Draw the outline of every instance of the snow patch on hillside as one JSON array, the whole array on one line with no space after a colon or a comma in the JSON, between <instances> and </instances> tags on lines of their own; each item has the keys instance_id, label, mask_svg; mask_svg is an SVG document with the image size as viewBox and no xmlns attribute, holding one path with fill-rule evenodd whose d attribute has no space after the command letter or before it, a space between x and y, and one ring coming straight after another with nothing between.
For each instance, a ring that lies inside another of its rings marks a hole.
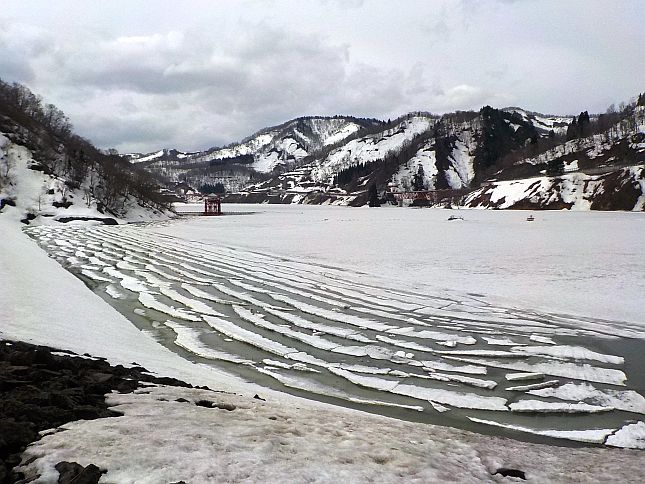
<instances>
[{"instance_id":1,"label":"snow patch on hillside","mask_svg":"<svg viewBox=\"0 0 645 484\"><path fill-rule=\"evenodd\" d=\"M119 217L99 211L86 179L79 188L70 188L63 179L54 175L45 174L34 159L31 151L24 146L13 143L0 133L0 163L9 172L0 185L0 199L11 200L16 206L6 205L0 213L0 217L6 217L16 221L23 220L27 217L31 218L30 223L37 225L49 225L58 223L59 219L76 218L88 218L99 219L84 223L100 223L100 219L111 218L117 221L139 221L163 218L168 218L167 214L144 208L131 199L126 204L127 216Z\"/></svg>"},{"instance_id":2,"label":"snow patch on hillside","mask_svg":"<svg viewBox=\"0 0 645 484\"><path fill-rule=\"evenodd\" d=\"M411 141L414 137L426 131L436 123L436 119L425 116L411 116L392 128L388 130L361 138L352 140L343 146L333 151L324 159L317 162L312 171L312 179L317 182L326 182L336 173L351 166L364 164L382 159L390 153L400 151L404 143Z\"/></svg>"},{"instance_id":3,"label":"snow patch on hillside","mask_svg":"<svg viewBox=\"0 0 645 484\"><path fill-rule=\"evenodd\" d=\"M640 188L641 194L631 210L641 211L645 202L645 180L643 176L645 165L639 165L621 169L609 175L587 175L583 173L574 173L555 178L543 176L517 180L495 182L480 188L470 193L464 201L464 205L473 208L497 208L501 209L516 208L517 204L527 205L522 208L568 208L572 210L590 210L594 201L605 193L606 189L617 190L612 186L606 188L609 176L619 177L619 187L631 184Z\"/></svg>"}]
</instances>

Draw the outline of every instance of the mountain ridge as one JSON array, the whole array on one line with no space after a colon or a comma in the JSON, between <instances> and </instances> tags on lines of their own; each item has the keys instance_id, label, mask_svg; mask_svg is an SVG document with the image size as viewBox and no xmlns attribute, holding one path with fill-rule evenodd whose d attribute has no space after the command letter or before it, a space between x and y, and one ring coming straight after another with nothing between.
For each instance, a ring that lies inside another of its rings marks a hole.
<instances>
[{"instance_id":1,"label":"mountain ridge","mask_svg":"<svg viewBox=\"0 0 645 484\"><path fill-rule=\"evenodd\" d=\"M364 204L368 186L375 185L380 193L434 190L475 190L485 182L542 176L559 176L571 171L616 168L643 163L642 136L642 106L633 102L621 110L595 115L583 112L578 116L547 115L515 107L498 109L486 106L478 111L460 111L439 115L426 112L412 112L393 120L384 121L343 116L327 117L304 116L262 129L238 143L193 154L183 153L167 162L167 150L150 156L145 169L176 182L183 181L199 189L202 185L220 183L229 192L239 192L228 199L239 201L268 201L270 197L261 193L282 193L282 198L270 200L283 203L333 203ZM317 137L309 137L314 128L318 129Z\"/></svg>"}]
</instances>

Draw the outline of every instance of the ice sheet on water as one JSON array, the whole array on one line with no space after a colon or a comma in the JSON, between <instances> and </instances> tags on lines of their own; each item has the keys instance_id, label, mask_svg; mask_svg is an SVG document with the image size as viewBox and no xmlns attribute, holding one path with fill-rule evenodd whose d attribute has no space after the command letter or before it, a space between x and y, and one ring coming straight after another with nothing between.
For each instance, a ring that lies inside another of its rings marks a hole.
<instances>
[{"instance_id":1,"label":"ice sheet on water","mask_svg":"<svg viewBox=\"0 0 645 484\"><path fill-rule=\"evenodd\" d=\"M104 267L103 272L116 278L119 279L120 285L124 288L130 291L139 293L148 291L148 287L139 280L131 276L124 274L117 270L112 267Z\"/></svg>"},{"instance_id":2,"label":"ice sheet on water","mask_svg":"<svg viewBox=\"0 0 645 484\"><path fill-rule=\"evenodd\" d=\"M422 345L418 343L393 338L382 335L376 335L376 339L380 341L400 347L413 350L431 353L434 353L434 350L428 346Z\"/></svg>"},{"instance_id":3,"label":"ice sheet on water","mask_svg":"<svg viewBox=\"0 0 645 484\"><path fill-rule=\"evenodd\" d=\"M502 337L492 337L482 336L482 340L483 338L489 345L508 346L518 346L522 344L513 341L508 338Z\"/></svg>"},{"instance_id":4,"label":"ice sheet on water","mask_svg":"<svg viewBox=\"0 0 645 484\"><path fill-rule=\"evenodd\" d=\"M311 335L293 330L286 326L277 325L265 320L263 315L258 313L254 313L248 309L234 304L233 308L236 314L245 320L250 322L259 327L267 329L275 333L285 335L283 336L303 342L315 348L328 351L340 346L339 344L316 335Z\"/></svg>"},{"instance_id":5,"label":"ice sheet on water","mask_svg":"<svg viewBox=\"0 0 645 484\"><path fill-rule=\"evenodd\" d=\"M121 260L116 263L116 268L122 270L130 270L132 271L138 269L138 267L124 260Z\"/></svg>"},{"instance_id":6,"label":"ice sheet on water","mask_svg":"<svg viewBox=\"0 0 645 484\"><path fill-rule=\"evenodd\" d=\"M525 385L507 387L505 390L510 391L522 391L531 393L530 390L534 390L552 387L558 384L560 380L550 380L548 381Z\"/></svg>"},{"instance_id":7,"label":"ice sheet on water","mask_svg":"<svg viewBox=\"0 0 645 484\"><path fill-rule=\"evenodd\" d=\"M171 299L179 303L184 305L197 313L207 315L224 317L223 314L215 310L203 302L187 297L165 286L161 286L159 289L162 294Z\"/></svg>"},{"instance_id":8,"label":"ice sheet on water","mask_svg":"<svg viewBox=\"0 0 645 484\"><path fill-rule=\"evenodd\" d=\"M221 318L205 315L204 319L213 329L238 341L249 344L253 346L274 354L284 357L291 353L298 353L297 349L286 346L280 343L264 337L252 331L242 328L227 320Z\"/></svg>"},{"instance_id":9,"label":"ice sheet on water","mask_svg":"<svg viewBox=\"0 0 645 484\"><path fill-rule=\"evenodd\" d=\"M492 357L515 358L521 357L523 356L518 354L510 351L498 350L488 350L476 349L474 350L465 350L437 351L438 354L445 355L454 355L475 356Z\"/></svg>"},{"instance_id":10,"label":"ice sheet on water","mask_svg":"<svg viewBox=\"0 0 645 484\"><path fill-rule=\"evenodd\" d=\"M109 279L100 275L93 271L89 269L83 269L82 268L81 273L87 277L93 280L103 282L112 282L112 279Z\"/></svg>"},{"instance_id":11,"label":"ice sheet on water","mask_svg":"<svg viewBox=\"0 0 645 484\"><path fill-rule=\"evenodd\" d=\"M160 275L165 279L170 281L183 282L184 282L182 279L162 270L160 268L153 264L146 264L145 269L149 271L154 272Z\"/></svg>"},{"instance_id":12,"label":"ice sheet on water","mask_svg":"<svg viewBox=\"0 0 645 484\"><path fill-rule=\"evenodd\" d=\"M629 424L624 426L615 433L607 438L606 444L610 446L635 449L645 449L645 422L641 421Z\"/></svg>"},{"instance_id":13,"label":"ice sheet on water","mask_svg":"<svg viewBox=\"0 0 645 484\"><path fill-rule=\"evenodd\" d=\"M614 429L594 429L576 430L536 429L515 425L502 423L494 421L481 419L472 417L468 417L471 421L491 426L499 427L538 435L589 443L596 443L600 444L604 442L607 437L615 431Z\"/></svg>"},{"instance_id":14,"label":"ice sheet on water","mask_svg":"<svg viewBox=\"0 0 645 484\"><path fill-rule=\"evenodd\" d=\"M209 359L218 360L247 365L254 364L251 360L246 359L217 350L202 343L199 337L199 333L193 329L184 326L172 321L168 320L163 323L175 332L176 336L175 340L175 344L198 356Z\"/></svg>"},{"instance_id":15,"label":"ice sheet on water","mask_svg":"<svg viewBox=\"0 0 645 484\"><path fill-rule=\"evenodd\" d=\"M180 286L192 295L199 298L208 300L214 302L218 304L231 305L237 304L242 306L245 302L236 302L219 298L207 292L197 288L187 283L182 283Z\"/></svg>"},{"instance_id":16,"label":"ice sheet on water","mask_svg":"<svg viewBox=\"0 0 645 484\"><path fill-rule=\"evenodd\" d=\"M511 352L529 355L547 356L578 360L592 360L606 363L619 365L624 363L624 358L617 356L598 353L580 346L574 346L557 345L553 346L516 346L511 348Z\"/></svg>"},{"instance_id":17,"label":"ice sheet on water","mask_svg":"<svg viewBox=\"0 0 645 484\"><path fill-rule=\"evenodd\" d=\"M518 373L510 373L505 375L505 378L509 381L518 381L535 380L539 380L544 379L545 375L543 373L531 372L522 372Z\"/></svg>"},{"instance_id":18,"label":"ice sheet on water","mask_svg":"<svg viewBox=\"0 0 645 484\"><path fill-rule=\"evenodd\" d=\"M513 359L499 360L495 360L484 358L463 357L443 355L446 358L458 361L524 372L537 373L574 379L619 385L623 386L626 379L625 373L621 370L596 367L586 364L580 364L556 361L541 363L530 363Z\"/></svg>"},{"instance_id":19,"label":"ice sheet on water","mask_svg":"<svg viewBox=\"0 0 645 484\"><path fill-rule=\"evenodd\" d=\"M399 380L393 380L371 376L358 375L352 372L340 368L330 367L329 370L332 373L342 377L355 384L368 388L375 389L381 391L391 391L399 384Z\"/></svg>"},{"instance_id":20,"label":"ice sheet on water","mask_svg":"<svg viewBox=\"0 0 645 484\"><path fill-rule=\"evenodd\" d=\"M402 335L422 339L429 339L441 341L454 341L463 344L471 345L477 343L476 339L470 336L462 336L435 331L427 330L417 330L413 327L400 327L398 328L393 328L386 330L389 333Z\"/></svg>"},{"instance_id":21,"label":"ice sheet on water","mask_svg":"<svg viewBox=\"0 0 645 484\"><path fill-rule=\"evenodd\" d=\"M484 410L507 411L506 403L506 399L500 397L488 396L482 396L477 394L452 391L443 389L436 388L422 387L401 383L391 390L394 393L407 396L421 400L425 400L460 408L466 408Z\"/></svg>"},{"instance_id":22,"label":"ice sheet on water","mask_svg":"<svg viewBox=\"0 0 645 484\"><path fill-rule=\"evenodd\" d=\"M335 388L317 383L311 380L291 375L286 375L264 368L258 368L258 371L274 378L280 382L285 386L318 394L329 396L356 403L363 404L399 408L403 408L418 411L424 411L423 406L417 406L394 403L378 400L365 399L357 398Z\"/></svg>"},{"instance_id":23,"label":"ice sheet on water","mask_svg":"<svg viewBox=\"0 0 645 484\"><path fill-rule=\"evenodd\" d=\"M579 403L547 402L538 400L521 400L509 404L511 411L518 412L543 413L592 413L607 412L615 409L612 407L586 404L581 402Z\"/></svg>"},{"instance_id":24,"label":"ice sheet on water","mask_svg":"<svg viewBox=\"0 0 645 484\"><path fill-rule=\"evenodd\" d=\"M261 361L266 365L279 368L287 369L291 369L295 370L316 373L320 373L320 371L309 367L301 363L288 364L280 361L266 358Z\"/></svg>"},{"instance_id":25,"label":"ice sheet on water","mask_svg":"<svg viewBox=\"0 0 645 484\"><path fill-rule=\"evenodd\" d=\"M279 294L271 294L272 298L278 301L283 302L305 313L319 316L332 321L336 321L346 323L364 329L371 329L377 331L386 331L395 327L369 319L360 318L356 316L343 313L322 308Z\"/></svg>"},{"instance_id":26,"label":"ice sheet on water","mask_svg":"<svg viewBox=\"0 0 645 484\"><path fill-rule=\"evenodd\" d=\"M158 288L171 285L171 282L157 277L154 273L147 271L142 271L138 270L133 272L138 277L145 279L146 283L154 287Z\"/></svg>"},{"instance_id":27,"label":"ice sheet on water","mask_svg":"<svg viewBox=\"0 0 645 484\"><path fill-rule=\"evenodd\" d=\"M265 310L274 306L259 300L250 295L246 293L240 292L230 288L224 284L218 283L213 283L211 286L215 288L220 292L229 296L234 297L241 301L257 306Z\"/></svg>"},{"instance_id":28,"label":"ice sheet on water","mask_svg":"<svg viewBox=\"0 0 645 484\"><path fill-rule=\"evenodd\" d=\"M111 284L107 286L105 290L107 294L111 297L115 299L119 299L123 297L123 296L113 284Z\"/></svg>"},{"instance_id":29,"label":"ice sheet on water","mask_svg":"<svg viewBox=\"0 0 645 484\"><path fill-rule=\"evenodd\" d=\"M601 390L588 383L583 382L579 383L570 382L556 388L533 389L528 393L543 397L551 397L566 400L581 402L582 401L589 403L614 407L614 408L631 412L645 414L645 398L640 394L632 390L619 390L605 389Z\"/></svg>"},{"instance_id":30,"label":"ice sheet on water","mask_svg":"<svg viewBox=\"0 0 645 484\"><path fill-rule=\"evenodd\" d=\"M140 292L138 298L142 305L150 309L153 309L170 316L190 321L197 322L202 320L202 318L184 310L175 308L162 303L155 298L152 294L144 292Z\"/></svg>"},{"instance_id":31,"label":"ice sheet on water","mask_svg":"<svg viewBox=\"0 0 645 484\"><path fill-rule=\"evenodd\" d=\"M368 343L373 343L374 341L362 335L355 328L346 328L334 326L313 322L293 313L271 308L263 308L266 312L294 325L302 328L337 336L347 339Z\"/></svg>"},{"instance_id":32,"label":"ice sheet on water","mask_svg":"<svg viewBox=\"0 0 645 484\"><path fill-rule=\"evenodd\" d=\"M556 345L557 343L550 338L548 337L535 334L531 334L530 339L532 341L539 342L539 343Z\"/></svg>"},{"instance_id":33,"label":"ice sheet on water","mask_svg":"<svg viewBox=\"0 0 645 484\"><path fill-rule=\"evenodd\" d=\"M432 371L438 370L443 371L447 371L471 374L476 374L483 375L487 374L487 369L485 366L467 365L455 365L441 361L433 360L423 360L421 362L425 370Z\"/></svg>"}]
</instances>

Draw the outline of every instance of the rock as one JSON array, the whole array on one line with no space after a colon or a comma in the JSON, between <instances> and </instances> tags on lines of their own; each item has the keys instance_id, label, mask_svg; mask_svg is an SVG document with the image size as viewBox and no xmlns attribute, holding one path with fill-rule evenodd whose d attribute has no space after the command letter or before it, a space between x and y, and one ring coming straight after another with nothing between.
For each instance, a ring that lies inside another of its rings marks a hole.
<instances>
[{"instance_id":1,"label":"rock","mask_svg":"<svg viewBox=\"0 0 645 484\"><path fill-rule=\"evenodd\" d=\"M97 484L102 474L107 471L101 471L95 464L89 464L88 466L84 467L75 462L68 462L65 461L57 463L55 467L59 474L58 484Z\"/></svg>"},{"instance_id":2,"label":"rock","mask_svg":"<svg viewBox=\"0 0 645 484\"><path fill-rule=\"evenodd\" d=\"M196 402L195 401L195 405L204 407L209 408L216 408L223 409L228 411L232 411L236 409L236 406L232 404L222 403L216 403L206 400L200 400Z\"/></svg>"},{"instance_id":3,"label":"rock","mask_svg":"<svg viewBox=\"0 0 645 484\"><path fill-rule=\"evenodd\" d=\"M38 432L59 427L65 423L77 420L122 416L118 411L109 410L105 402L105 394L116 390L122 393L132 392L146 382L186 387L192 386L171 378L160 378L148 373L144 367L127 368L120 365L114 367L101 358L79 358L67 351L65 355L53 354L54 349L21 342L0 341L0 483L20 481L24 476L11 470L20 463L20 457L26 446L39 438ZM73 482L77 484L87 482L98 482L101 473L96 466L83 467L72 463L62 463L66 475L73 476L58 482ZM210 401L208 407L231 410L235 407L224 404L219 407Z\"/></svg>"},{"instance_id":4,"label":"rock","mask_svg":"<svg viewBox=\"0 0 645 484\"><path fill-rule=\"evenodd\" d=\"M504 477L517 477L526 480L526 477L524 472L520 470L508 468L500 468L493 474L499 474L503 476Z\"/></svg>"},{"instance_id":5,"label":"rock","mask_svg":"<svg viewBox=\"0 0 645 484\"><path fill-rule=\"evenodd\" d=\"M37 431L25 422L17 422L6 419L0 419L0 457L4 457L5 459L8 454L20 451L27 443L37 439Z\"/></svg>"},{"instance_id":6,"label":"rock","mask_svg":"<svg viewBox=\"0 0 645 484\"><path fill-rule=\"evenodd\" d=\"M207 408L212 408L215 406L214 402L213 402L206 400L200 400L195 402L195 405Z\"/></svg>"},{"instance_id":7,"label":"rock","mask_svg":"<svg viewBox=\"0 0 645 484\"><path fill-rule=\"evenodd\" d=\"M223 409L228 411L232 411L236 409L236 406L232 404L222 403L220 403L215 405L216 408Z\"/></svg>"}]
</instances>

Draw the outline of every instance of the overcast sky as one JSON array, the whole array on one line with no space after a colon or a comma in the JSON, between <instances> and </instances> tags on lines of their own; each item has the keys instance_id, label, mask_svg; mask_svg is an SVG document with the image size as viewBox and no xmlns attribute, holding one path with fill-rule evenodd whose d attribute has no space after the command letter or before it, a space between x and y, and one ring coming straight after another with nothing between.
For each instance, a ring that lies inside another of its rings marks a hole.
<instances>
[{"instance_id":1,"label":"overcast sky","mask_svg":"<svg viewBox=\"0 0 645 484\"><path fill-rule=\"evenodd\" d=\"M604 111L609 104L629 100L645 89L645 1L419 0L289 0L203 1L85 0L1 0L0 11L0 77L5 81L20 81L67 113L78 132L102 148L115 147L121 151L150 151L165 147L193 150L235 142L261 128L303 115L350 114L388 119L416 109L440 113L461 109L479 109L485 103L496 107L519 106L535 111L558 114Z\"/></svg>"}]
</instances>

